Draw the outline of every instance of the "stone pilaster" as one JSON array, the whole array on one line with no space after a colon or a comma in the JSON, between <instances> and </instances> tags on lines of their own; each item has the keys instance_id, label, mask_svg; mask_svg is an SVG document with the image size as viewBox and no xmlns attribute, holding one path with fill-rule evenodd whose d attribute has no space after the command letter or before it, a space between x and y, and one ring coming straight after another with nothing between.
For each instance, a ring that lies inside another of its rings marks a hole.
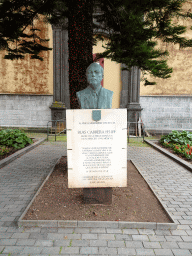
<instances>
[{"instance_id":1,"label":"stone pilaster","mask_svg":"<svg viewBox=\"0 0 192 256\"><path fill-rule=\"evenodd\" d=\"M70 108L69 86L68 69L69 71L68 58L68 33L66 24L67 23L62 21L59 25L52 25L53 33L53 102L51 106L50 106L52 114L52 120L65 119L66 115L66 111L65 110ZM59 108L54 106L59 104Z\"/></svg>"},{"instance_id":2,"label":"stone pilaster","mask_svg":"<svg viewBox=\"0 0 192 256\"><path fill-rule=\"evenodd\" d=\"M127 108L128 100L128 82L129 72L126 70L121 70L121 75L122 87L120 101L120 108ZM123 64L121 64L121 68L125 67L125 65Z\"/></svg>"},{"instance_id":3,"label":"stone pilaster","mask_svg":"<svg viewBox=\"0 0 192 256\"><path fill-rule=\"evenodd\" d=\"M138 120L141 115L141 111L142 109L140 105L140 70L138 67L134 66L135 67L132 67L130 71L125 70L121 71L122 87L121 95L120 108L127 108L127 118L128 122L134 122L138 121ZM130 126L130 130L135 134L135 130L136 124L131 124ZM124 65L121 66L124 67Z\"/></svg>"}]
</instances>

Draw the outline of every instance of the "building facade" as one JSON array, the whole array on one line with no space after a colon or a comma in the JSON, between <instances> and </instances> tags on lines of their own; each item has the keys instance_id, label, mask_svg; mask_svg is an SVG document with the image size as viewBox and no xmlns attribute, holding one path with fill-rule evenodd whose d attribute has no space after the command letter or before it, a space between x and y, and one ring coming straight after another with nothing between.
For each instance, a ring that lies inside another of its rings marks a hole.
<instances>
[{"instance_id":1,"label":"building facade","mask_svg":"<svg viewBox=\"0 0 192 256\"><path fill-rule=\"evenodd\" d=\"M41 29L40 34L41 37L50 39L46 46L53 48L53 51L42 52L43 61L31 59L27 54L24 60L9 60L3 59L6 51L0 51L0 73L1 77L0 82L0 127L24 127L43 128L47 126L47 122L53 119L53 114L51 108L55 102L61 102L65 108L70 108L69 95L68 72L68 32L61 25L57 26L53 26L46 24L41 19L35 21L37 26ZM103 87L114 92L112 106L112 108L128 108L128 121L136 121L140 116L147 130L158 132L163 132L175 129L180 130L192 130L192 48L181 49L176 45L163 43L159 41L157 47L169 50L168 66L173 67L173 72L170 79L155 79L149 76L148 79L156 82L156 85L144 86L144 82L142 82L142 74L137 67L133 67L130 72L121 70L122 65L107 59L104 60L104 76ZM187 26L187 31L185 35L188 38L192 38L192 33L190 29L191 23L190 19L178 21L183 25ZM102 46L102 42L98 41L97 45L93 47L93 54L100 53L105 50ZM186 9L192 8L192 3L186 3L184 7ZM56 119L60 119L60 116L55 116ZM108 41L106 37L104 44Z\"/></svg>"}]
</instances>

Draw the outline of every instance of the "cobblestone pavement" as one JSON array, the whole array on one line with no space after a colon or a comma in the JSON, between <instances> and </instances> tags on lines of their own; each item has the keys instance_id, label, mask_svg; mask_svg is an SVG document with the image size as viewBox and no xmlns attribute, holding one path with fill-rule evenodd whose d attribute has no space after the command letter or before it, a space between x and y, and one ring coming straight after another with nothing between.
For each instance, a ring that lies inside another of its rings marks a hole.
<instances>
[{"instance_id":1,"label":"cobblestone pavement","mask_svg":"<svg viewBox=\"0 0 192 256\"><path fill-rule=\"evenodd\" d=\"M177 256L182 255L192 255L192 173L172 161L165 156L151 148L138 148L128 147L128 159L131 159L160 197L175 220L179 224L177 230L130 229L96 228L17 228L16 222L32 198L34 194L59 157L66 154L66 144L60 143L44 143L0 170L0 254L9 256L22 255L44 255L49 256L60 255L120 255L173 255Z\"/></svg>"}]
</instances>

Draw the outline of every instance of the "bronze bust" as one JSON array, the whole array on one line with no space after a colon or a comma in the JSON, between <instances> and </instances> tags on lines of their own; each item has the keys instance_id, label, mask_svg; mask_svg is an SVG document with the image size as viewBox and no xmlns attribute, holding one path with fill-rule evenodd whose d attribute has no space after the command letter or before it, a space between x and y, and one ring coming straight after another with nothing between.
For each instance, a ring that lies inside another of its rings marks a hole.
<instances>
[{"instance_id":1,"label":"bronze bust","mask_svg":"<svg viewBox=\"0 0 192 256\"><path fill-rule=\"evenodd\" d=\"M103 78L103 69L101 65L97 63L93 63L88 66L88 67L86 71L87 81L89 85L88 87L83 90L76 93L81 109L109 109L112 107L112 103L113 91L106 89L101 86L101 82Z\"/></svg>"}]
</instances>

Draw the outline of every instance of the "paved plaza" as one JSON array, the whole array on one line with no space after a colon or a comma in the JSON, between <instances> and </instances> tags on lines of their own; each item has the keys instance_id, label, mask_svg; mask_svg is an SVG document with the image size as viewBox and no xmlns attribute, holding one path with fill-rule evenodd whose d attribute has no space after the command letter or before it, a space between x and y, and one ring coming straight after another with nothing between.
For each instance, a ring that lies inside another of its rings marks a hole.
<instances>
[{"instance_id":1,"label":"paved plaza","mask_svg":"<svg viewBox=\"0 0 192 256\"><path fill-rule=\"evenodd\" d=\"M128 147L128 160L131 160L140 171L162 201L173 218L178 225L177 230L132 229L96 228L41 228L37 227L31 228L17 227L17 221L29 203L43 181L52 168L53 168L59 157L66 155L66 143L49 143L45 142L36 148L17 159L8 165L0 169L0 254L9 256L22 255L42 255L50 256L59 255L120 255L143 255L182 256L192 255L192 173L186 169L150 147Z\"/></svg>"}]
</instances>

